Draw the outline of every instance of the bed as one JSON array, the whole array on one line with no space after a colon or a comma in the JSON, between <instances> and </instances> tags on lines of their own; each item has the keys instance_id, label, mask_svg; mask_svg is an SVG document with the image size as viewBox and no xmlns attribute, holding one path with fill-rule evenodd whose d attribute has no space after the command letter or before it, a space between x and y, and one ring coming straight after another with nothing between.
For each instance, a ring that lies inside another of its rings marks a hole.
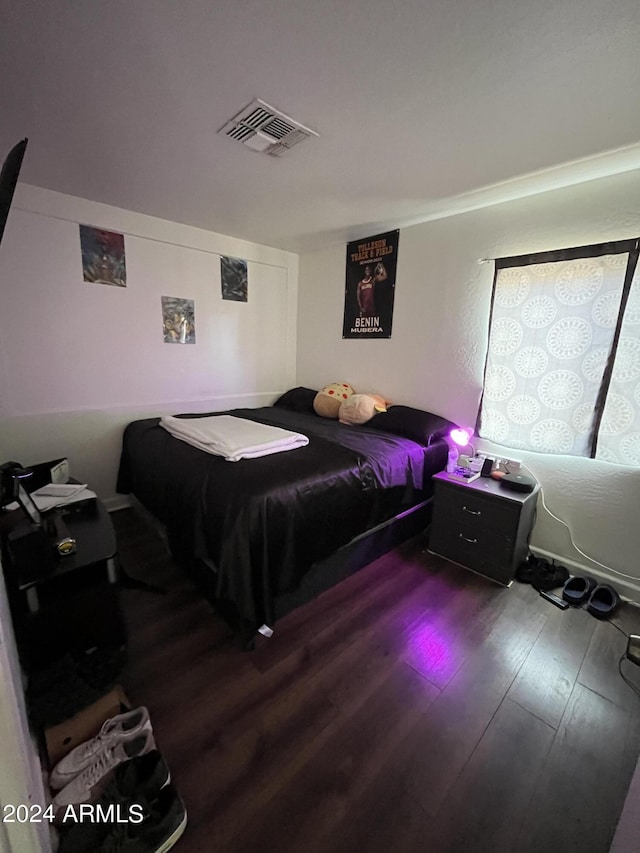
<instances>
[{"instance_id":1,"label":"bed","mask_svg":"<svg viewBox=\"0 0 640 853\"><path fill-rule=\"evenodd\" d=\"M131 494L164 526L174 557L190 570L206 595L248 640L261 625L273 626L282 615L382 552L427 525L430 508L432 475L446 466L447 444L443 437L453 425L448 420L410 407L395 406L363 426L351 426L317 416L313 410L314 390L299 387L286 393L271 407L194 415L179 415L186 418L226 414L301 433L309 438L308 446L259 458L230 462L178 440L161 427L159 417L131 422L124 431L117 489L120 493Z\"/></svg>"}]
</instances>

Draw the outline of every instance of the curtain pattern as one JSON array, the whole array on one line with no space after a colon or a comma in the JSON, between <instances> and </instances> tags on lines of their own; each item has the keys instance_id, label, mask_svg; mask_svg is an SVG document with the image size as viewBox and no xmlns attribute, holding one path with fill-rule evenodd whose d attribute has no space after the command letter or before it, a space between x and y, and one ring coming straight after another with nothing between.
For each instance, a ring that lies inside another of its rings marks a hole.
<instances>
[{"instance_id":1,"label":"curtain pattern","mask_svg":"<svg viewBox=\"0 0 640 853\"><path fill-rule=\"evenodd\" d=\"M597 397L612 346L619 311L628 257L626 253L501 268L497 271L480 424L480 436L506 446L554 454L590 455ZM602 424L611 436L625 436L628 446L637 448L637 433L625 433L630 428L627 406L618 402L618 398L635 399L636 411L640 403L637 384L632 389L624 368L620 367L615 389L624 386L624 394L617 390L609 398ZM623 442L621 438L615 445L603 442L599 451L604 459L620 453ZM636 368L630 343L625 349Z\"/></svg>"},{"instance_id":2,"label":"curtain pattern","mask_svg":"<svg viewBox=\"0 0 640 853\"><path fill-rule=\"evenodd\" d=\"M596 453L596 458L606 461L640 467L640 267L638 267L633 278L624 314L613 366L612 374L599 431Z\"/></svg>"}]
</instances>

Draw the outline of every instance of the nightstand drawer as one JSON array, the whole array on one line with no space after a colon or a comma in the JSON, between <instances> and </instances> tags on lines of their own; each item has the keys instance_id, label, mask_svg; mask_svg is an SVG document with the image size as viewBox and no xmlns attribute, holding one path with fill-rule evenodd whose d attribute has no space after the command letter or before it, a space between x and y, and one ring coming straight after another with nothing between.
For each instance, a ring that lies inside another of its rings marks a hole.
<instances>
[{"instance_id":1,"label":"nightstand drawer","mask_svg":"<svg viewBox=\"0 0 640 853\"><path fill-rule=\"evenodd\" d=\"M446 486L439 486L437 504L438 515L442 518L446 518L449 522L463 526L474 525L503 533L515 534L518 526L520 511L520 505L512 505L506 502L497 502L493 497L486 497L463 486L450 488Z\"/></svg>"},{"instance_id":2,"label":"nightstand drawer","mask_svg":"<svg viewBox=\"0 0 640 853\"><path fill-rule=\"evenodd\" d=\"M435 526L435 516L434 524L429 543L429 550L446 558L459 563L484 574L489 574L496 579L501 579L503 575L510 575L514 543L512 538L483 529L479 526L475 529L457 527L445 523Z\"/></svg>"}]
</instances>

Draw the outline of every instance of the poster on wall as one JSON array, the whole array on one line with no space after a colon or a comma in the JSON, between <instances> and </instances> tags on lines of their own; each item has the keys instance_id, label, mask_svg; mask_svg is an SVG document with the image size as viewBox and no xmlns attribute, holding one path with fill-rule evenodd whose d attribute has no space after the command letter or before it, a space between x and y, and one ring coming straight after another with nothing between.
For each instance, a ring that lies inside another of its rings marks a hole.
<instances>
[{"instance_id":1,"label":"poster on wall","mask_svg":"<svg viewBox=\"0 0 640 853\"><path fill-rule=\"evenodd\" d=\"M124 235L106 230L84 225L79 226L84 281L122 287L126 287L126 275Z\"/></svg>"},{"instance_id":2,"label":"poster on wall","mask_svg":"<svg viewBox=\"0 0 640 853\"><path fill-rule=\"evenodd\" d=\"M248 302L248 282L247 261L233 257L221 256L220 260L221 266L222 299L243 302Z\"/></svg>"},{"instance_id":3,"label":"poster on wall","mask_svg":"<svg viewBox=\"0 0 640 853\"><path fill-rule=\"evenodd\" d=\"M163 338L165 343L195 344L195 305L194 300L162 296Z\"/></svg>"},{"instance_id":4,"label":"poster on wall","mask_svg":"<svg viewBox=\"0 0 640 853\"><path fill-rule=\"evenodd\" d=\"M347 243L344 317L343 324L343 338L367 338L371 339L390 338L391 334L399 236L399 230Z\"/></svg>"}]
</instances>

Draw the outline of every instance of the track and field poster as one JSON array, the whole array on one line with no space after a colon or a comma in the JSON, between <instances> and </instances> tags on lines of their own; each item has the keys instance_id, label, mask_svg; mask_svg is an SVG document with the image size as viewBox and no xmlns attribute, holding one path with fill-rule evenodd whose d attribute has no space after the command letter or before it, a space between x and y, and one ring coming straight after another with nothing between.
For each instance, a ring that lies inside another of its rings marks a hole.
<instances>
[{"instance_id":1,"label":"track and field poster","mask_svg":"<svg viewBox=\"0 0 640 853\"><path fill-rule=\"evenodd\" d=\"M347 243L344 319L343 324L343 338L367 338L371 339L390 338L391 334L399 236L398 230Z\"/></svg>"}]
</instances>

